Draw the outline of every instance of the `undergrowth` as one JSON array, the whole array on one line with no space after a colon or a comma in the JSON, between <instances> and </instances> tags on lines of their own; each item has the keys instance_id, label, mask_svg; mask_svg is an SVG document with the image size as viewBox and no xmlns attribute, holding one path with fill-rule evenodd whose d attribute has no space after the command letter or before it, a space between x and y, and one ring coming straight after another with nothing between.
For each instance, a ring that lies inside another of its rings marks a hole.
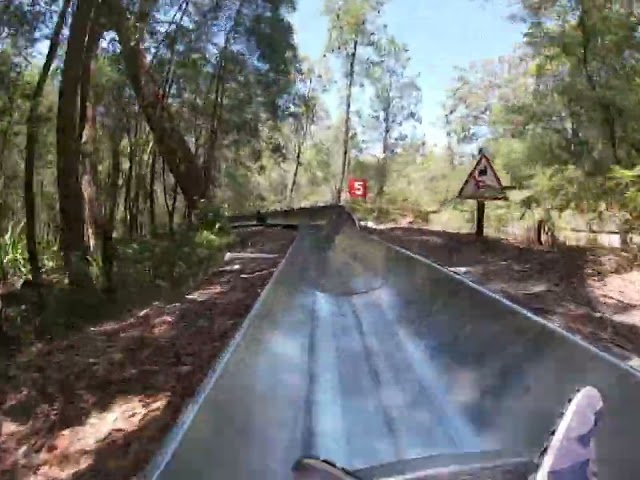
<instances>
[{"instance_id":1,"label":"undergrowth","mask_svg":"<svg viewBox=\"0 0 640 480\"><path fill-rule=\"evenodd\" d=\"M114 240L116 247L116 258L114 272L116 292L105 293L99 288L74 289L67 286L62 275L55 275L61 266L47 264L49 273L43 285L38 288L32 286L7 289L0 298L0 350L10 348L16 349L37 340L55 338L111 318L115 319L126 312L159 301L167 302L176 301L223 261L224 250L233 240L232 234L219 219L210 217L195 225L177 230L174 235L160 234L154 237L134 239L120 238ZM28 266L23 240L19 228L12 230L2 238L2 268L7 280L12 279L17 283L28 276ZM91 272L98 286L101 268L99 256L90 259Z\"/></svg>"}]
</instances>

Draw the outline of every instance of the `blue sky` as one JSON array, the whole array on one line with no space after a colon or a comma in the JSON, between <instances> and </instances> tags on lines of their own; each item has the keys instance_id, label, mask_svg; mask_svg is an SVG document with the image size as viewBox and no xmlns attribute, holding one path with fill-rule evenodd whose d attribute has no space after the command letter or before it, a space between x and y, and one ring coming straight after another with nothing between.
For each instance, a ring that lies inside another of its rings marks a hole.
<instances>
[{"instance_id":1,"label":"blue sky","mask_svg":"<svg viewBox=\"0 0 640 480\"><path fill-rule=\"evenodd\" d=\"M412 72L420 74L419 83L423 93L423 128L427 142L432 145L445 143L445 138L442 126L442 105L455 74L455 66L465 66L475 60L498 57L512 52L514 45L522 39L523 25L511 23L505 18L510 11L508 0L390 0L383 17L391 33L398 39L408 45L412 61ZM314 60L321 57L326 41L327 23L321 13L323 0L298 0L298 9L292 18L300 51Z\"/></svg>"}]
</instances>

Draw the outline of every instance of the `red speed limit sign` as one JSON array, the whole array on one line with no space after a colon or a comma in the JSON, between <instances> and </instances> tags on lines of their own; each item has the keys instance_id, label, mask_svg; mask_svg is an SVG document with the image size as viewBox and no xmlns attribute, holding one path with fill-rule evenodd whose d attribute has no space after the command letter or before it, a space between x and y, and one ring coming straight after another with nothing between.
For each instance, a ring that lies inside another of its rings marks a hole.
<instances>
[{"instance_id":1,"label":"red speed limit sign","mask_svg":"<svg viewBox=\"0 0 640 480\"><path fill-rule=\"evenodd\" d=\"M362 179L350 178L348 185L348 192L351 198L366 199L367 195L367 179Z\"/></svg>"}]
</instances>

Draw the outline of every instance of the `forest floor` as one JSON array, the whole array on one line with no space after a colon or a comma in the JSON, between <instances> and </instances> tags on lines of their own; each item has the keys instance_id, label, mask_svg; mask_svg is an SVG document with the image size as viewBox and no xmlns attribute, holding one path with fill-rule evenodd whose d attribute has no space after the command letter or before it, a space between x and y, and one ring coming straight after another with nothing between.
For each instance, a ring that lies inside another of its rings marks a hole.
<instances>
[{"instance_id":1,"label":"forest floor","mask_svg":"<svg viewBox=\"0 0 640 480\"><path fill-rule=\"evenodd\" d=\"M417 227L384 226L367 231L386 241L430 259L479 284L587 341L600 349L636 366L640 366L637 359L640 355L640 262L637 254L611 248L572 246L560 246L555 249L528 246L525 242L503 238L489 237L479 240L472 234L446 232Z\"/></svg>"},{"instance_id":2,"label":"forest floor","mask_svg":"<svg viewBox=\"0 0 640 480\"><path fill-rule=\"evenodd\" d=\"M294 239L295 231L253 228L236 232L235 240L224 251L277 254L277 258L233 260L224 265L221 254L217 263L190 293L179 300L160 298L141 309L114 321L103 322L48 341L36 342L14 354L0 371L0 479L92 479L96 480L129 478L145 467L178 417L186 400L190 399L207 374L212 364L241 325Z\"/></svg>"}]
</instances>

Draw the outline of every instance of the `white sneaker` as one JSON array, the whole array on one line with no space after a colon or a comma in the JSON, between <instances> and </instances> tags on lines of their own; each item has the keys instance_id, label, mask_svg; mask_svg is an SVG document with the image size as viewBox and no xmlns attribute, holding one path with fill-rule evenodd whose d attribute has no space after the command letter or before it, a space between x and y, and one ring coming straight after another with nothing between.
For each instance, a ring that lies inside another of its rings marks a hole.
<instances>
[{"instance_id":1,"label":"white sneaker","mask_svg":"<svg viewBox=\"0 0 640 480\"><path fill-rule=\"evenodd\" d=\"M539 468L535 476L535 480L595 480L596 476L595 463L595 450L593 438L602 411L603 403L600 393L594 388L589 386L579 390L569 403L556 429L552 433L549 441L541 453L541 459Z\"/></svg>"}]
</instances>

